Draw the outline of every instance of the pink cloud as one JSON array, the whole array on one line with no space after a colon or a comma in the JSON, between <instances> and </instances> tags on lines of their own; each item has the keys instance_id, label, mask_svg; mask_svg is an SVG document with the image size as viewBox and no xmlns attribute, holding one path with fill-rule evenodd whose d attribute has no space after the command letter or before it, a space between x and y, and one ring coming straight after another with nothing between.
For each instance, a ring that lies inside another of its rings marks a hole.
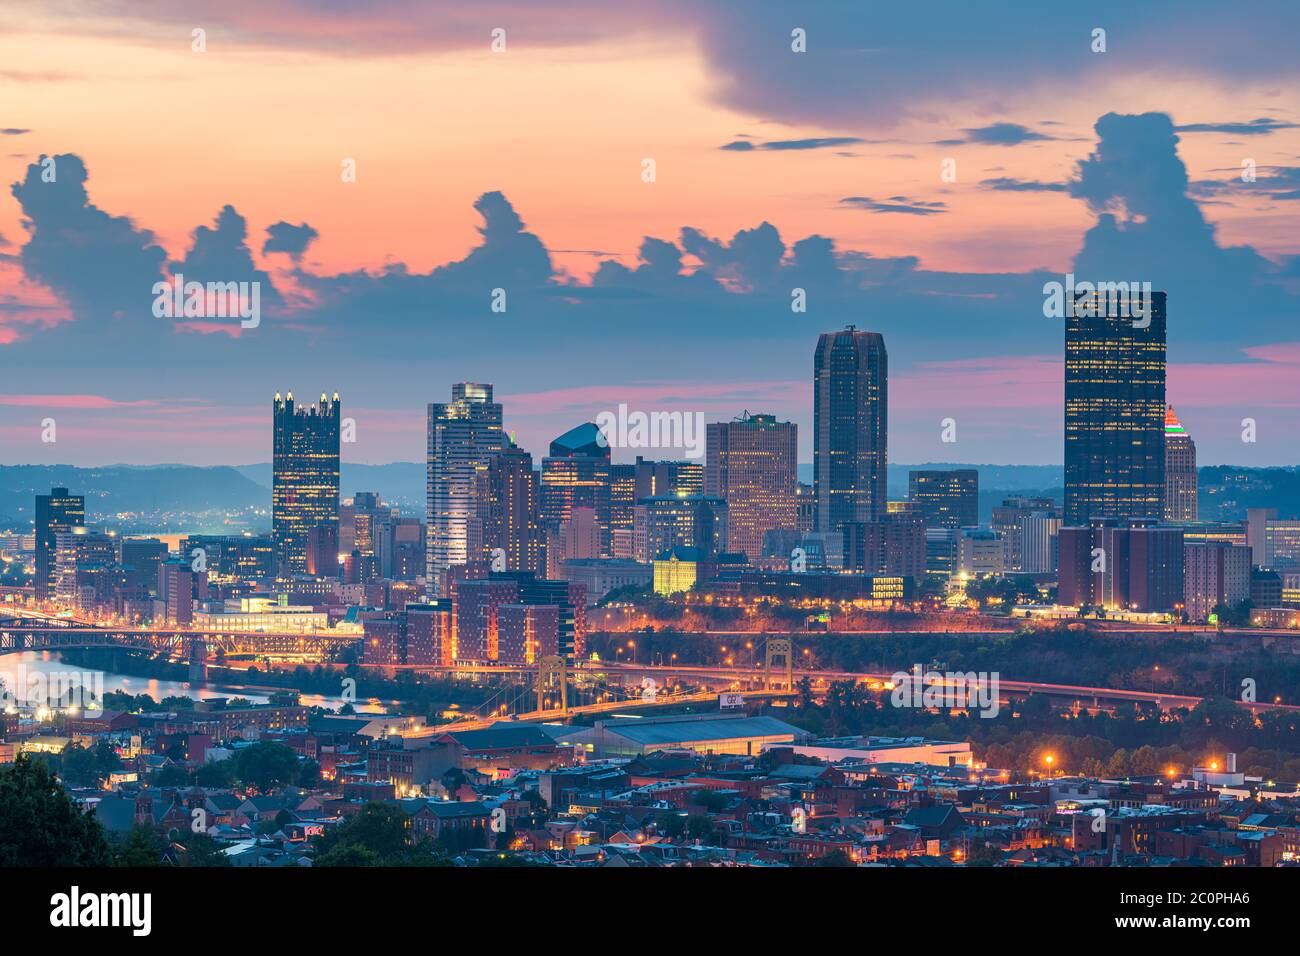
<instances>
[{"instance_id":1,"label":"pink cloud","mask_svg":"<svg viewBox=\"0 0 1300 956\"><path fill-rule=\"evenodd\" d=\"M119 401L102 396L69 394L59 395L40 395L0 394L0 405L27 407L73 409L103 409L149 407L159 406L157 401Z\"/></svg>"}]
</instances>

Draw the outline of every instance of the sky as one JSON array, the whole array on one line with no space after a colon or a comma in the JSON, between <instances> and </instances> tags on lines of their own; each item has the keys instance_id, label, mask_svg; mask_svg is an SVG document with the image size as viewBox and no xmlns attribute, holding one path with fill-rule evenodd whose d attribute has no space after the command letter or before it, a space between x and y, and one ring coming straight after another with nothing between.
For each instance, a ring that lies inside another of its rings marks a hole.
<instances>
[{"instance_id":1,"label":"sky","mask_svg":"<svg viewBox=\"0 0 1300 956\"><path fill-rule=\"evenodd\" d=\"M811 368L817 334L850 324L883 333L889 353L890 460L1052 464L1061 462L1063 326L1043 313L1046 282L1146 280L1168 293L1168 395L1207 464L1296 465L1300 422L1300 5L1264 0L1239 17L1202 1L1070 4L941 2L926 8L863 2L728 0L387 2L354 5L318 0L0 3L0 463L239 464L270 459L270 405L275 392L338 393L356 431L344 459L372 463L423 458L425 408L463 380L492 382L516 440L540 457L553 436L620 406L729 420L748 409L798 422L801 460L811 461ZM154 284L178 274L201 282L260 282L260 324L241 329L237 318L155 316Z\"/></svg>"}]
</instances>

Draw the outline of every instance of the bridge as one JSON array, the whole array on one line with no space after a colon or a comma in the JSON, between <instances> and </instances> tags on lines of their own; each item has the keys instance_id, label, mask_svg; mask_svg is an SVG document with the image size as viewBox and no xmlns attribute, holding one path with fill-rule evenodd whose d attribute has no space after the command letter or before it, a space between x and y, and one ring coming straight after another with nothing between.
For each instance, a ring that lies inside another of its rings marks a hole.
<instances>
[{"instance_id":1,"label":"bridge","mask_svg":"<svg viewBox=\"0 0 1300 956\"><path fill-rule=\"evenodd\" d=\"M799 680L810 679L815 691L823 691L831 682L850 681L884 691L894 674L819 670L793 667L793 638L809 634L761 634L766 656L762 667L635 663L626 661L582 662L576 664L538 663L460 662L444 665L376 665L378 670L408 670L449 676L503 678L501 688L462 722L446 726L486 726L499 719L536 720L562 719L572 714L626 710L629 705L659 707L712 699L720 689L772 696L790 696ZM191 680L202 681L212 654L296 657L325 662L336 659L339 651L361 642L361 635L287 632L220 633L192 628L112 627L27 609L7 610L0 604L0 653L103 647L121 647L167 654L170 658L191 663ZM999 679L1000 703L1011 704L1032 694L1046 696L1075 709L1094 709L1144 703L1165 711L1194 708L1203 698L1164 692ZM1300 710L1297 705L1236 701L1254 714L1272 710Z\"/></svg>"}]
</instances>

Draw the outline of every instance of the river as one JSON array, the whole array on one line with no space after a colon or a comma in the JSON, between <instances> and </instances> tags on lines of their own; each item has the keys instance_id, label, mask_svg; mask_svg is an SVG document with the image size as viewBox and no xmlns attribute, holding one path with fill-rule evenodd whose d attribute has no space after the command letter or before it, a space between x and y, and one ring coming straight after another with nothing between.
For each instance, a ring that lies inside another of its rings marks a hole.
<instances>
[{"instance_id":1,"label":"river","mask_svg":"<svg viewBox=\"0 0 1300 956\"><path fill-rule=\"evenodd\" d=\"M156 702L168 697L186 697L196 700L219 698L241 697L253 702L263 704L268 703L270 691L266 688L250 687L245 685L210 683L198 688L186 681L163 680L134 675L126 675L105 671L102 675L104 694L119 691L132 695L149 694ZM35 672L45 673L81 669L65 663L55 651L25 651L0 655L0 679L7 689L12 689L20 666L28 674ZM315 694L300 694L300 703L304 706L317 706L334 709L340 706L342 701ZM384 713L387 709L381 700L356 701L353 708L360 713Z\"/></svg>"}]
</instances>

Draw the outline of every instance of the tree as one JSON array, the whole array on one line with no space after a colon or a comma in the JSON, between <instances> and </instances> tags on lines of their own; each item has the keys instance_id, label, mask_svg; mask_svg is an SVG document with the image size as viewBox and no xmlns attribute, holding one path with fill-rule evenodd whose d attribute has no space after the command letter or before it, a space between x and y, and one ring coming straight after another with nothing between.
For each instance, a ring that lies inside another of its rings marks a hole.
<instances>
[{"instance_id":1,"label":"tree","mask_svg":"<svg viewBox=\"0 0 1300 956\"><path fill-rule=\"evenodd\" d=\"M154 776L154 785L159 788L182 787L190 784L190 774L184 767L177 764L170 764L157 772Z\"/></svg>"},{"instance_id":2,"label":"tree","mask_svg":"<svg viewBox=\"0 0 1300 956\"><path fill-rule=\"evenodd\" d=\"M185 852L182 857L182 865L189 867L228 867L232 865L229 859L222 851L218 843L206 834L198 833L192 833L180 839Z\"/></svg>"},{"instance_id":3,"label":"tree","mask_svg":"<svg viewBox=\"0 0 1300 956\"><path fill-rule=\"evenodd\" d=\"M372 802L365 805L358 813L314 840L315 864L321 866L444 866L450 864L445 855L426 840L413 844L409 840L409 818L405 810L393 803Z\"/></svg>"},{"instance_id":4,"label":"tree","mask_svg":"<svg viewBox=\"0 0 1300 956\"><path fill-rule=\"evenodd\" d=\"M837 848L827 853L818 859L815 865L819 867L850 867L854 865L847 853L843 850Z\"/></svg>"},{"instance_id":5,"label":"tree","mask_svg":"<svg viewBox=\"0 0 1300 956\"><path fill-rule=\"evenodd\" d=\"M237 777L243 784L264 792L295 782L299 772L298 759L293 750L282 744L269 741L260 741L238 752L235 760Z\"/></svg>"},{"instance_id":6,"label":"tree","mask_svg":"<svg viewBox=\"0 0 1300 956\"><path fill-rule=\"evenodd\" d=\"M347 843L334 846L315 857L314 865L320 867L377 867L382 866L383 862L378 854L359 844L353 843Z\"/></svg>"},{"instance_id":7,"label":"tree","mask_svg":"<svg viewBox=\"0 0 1300 956\"><path fill-rule=\"evenodd\" d=\"M159 834L154 831L135 825L127 838L117 847L112 865L120 867L155 867L161 865L161 861L166 845Z\"/></svg>"},{"instance_id":8,"label":"tree","mask_svg":"<svg viewBox=\"0 0 1300 956\"><path fill-rule=\"evenodd\" d=\"M97 772L95 752L79 746L68 746L61 754L60 778L75 786L91 786L100 778Z\"/></svg>"},{"instance_id":9,"label":"tree","mask_svg":"<svg viewBox=\"0 0 1300 956\"><path fill-rule=\"evenodd\" d=\"M91 814L83 813L67 794L47 766L33 762L25 755L20 755L14 764L0 769L0 867L27 866L53 867L80 866L107 866L113 857L102 826Z\"/></svg>"},{"instance_id":10,"label":"tree","mask_svg":"<svg viewBox=\"0 0 1300 956\"><path fill-rule=\"evenodd\" d=\"M235 773L235 761L233 758L217 761L208 761L195 771L195 784L201 787L213 789L222 789L231 787L234 783Z\"/></svg>"},{"instance_id":11,"label":"tree","mask_svg":"<svg viewBox=\"0 0 1300 956\"><path fill-rule=\"evenodd\" d=\"M316 761L308 759L301 764L296 784L299 787L305 789L311 789L318 786L321 778L319 765Z\"/></svg>"}]
</instances>

